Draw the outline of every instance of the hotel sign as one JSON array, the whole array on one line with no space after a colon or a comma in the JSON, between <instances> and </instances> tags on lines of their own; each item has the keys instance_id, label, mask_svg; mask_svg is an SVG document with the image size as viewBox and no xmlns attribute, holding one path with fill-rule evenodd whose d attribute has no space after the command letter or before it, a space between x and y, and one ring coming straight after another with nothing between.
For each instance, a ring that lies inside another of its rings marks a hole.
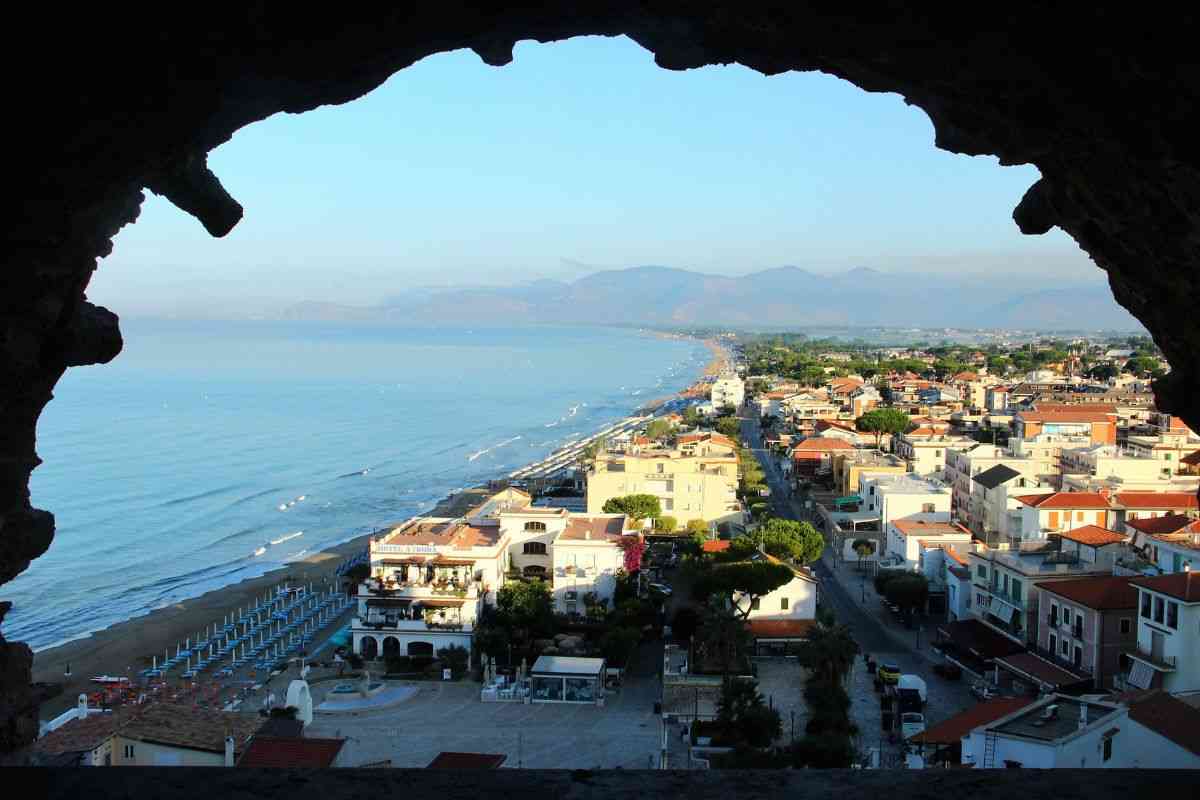
<instances>
[{"instance_id":1,"label":"hotel sign","mask_svg":"<svg viewBox=\"0 0 1200 800\"><path fill-rule=\"evenodd\" d=\"M422 554L435 555L439 552L436 545L411 544L404 545L392 544L379 544L374 547L375 552L386 554Z\"/></svg>"}]
</instances>

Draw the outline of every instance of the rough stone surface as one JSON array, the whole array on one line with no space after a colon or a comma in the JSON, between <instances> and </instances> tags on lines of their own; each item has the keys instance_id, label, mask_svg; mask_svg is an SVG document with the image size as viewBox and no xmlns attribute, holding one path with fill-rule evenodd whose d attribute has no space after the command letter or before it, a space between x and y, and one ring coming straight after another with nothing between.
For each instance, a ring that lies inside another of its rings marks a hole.
<instances>
[{"instance_id":1,"label":"rough stone surface","mask_svg":"<svg viewBox=\"0 0 1200 800\"><path fill-rule=\"evenodd\" d=\"M432 53L470 47L488 64L504 65L518 39L549 41L583 34L630 35L669 70L736 62L765 73L822 69L868 90L897 92L930 114L939 148L966 154L995 154L1004 164L1033 163L1043 174L1013 213L1027 234L1062 228L1106 271L1116 299L1147 325L1175 369L1157 388L1160 406L1200 428L1198 253L1200 249L1200 62L1195 57L1196 12L1174 9L1168 21L1137 4L961 6L884 2L855 7L802 1L681 3L676 0L595 0L485 4L449 1L423 4L339 4L311 12L303 4L256 2L173 8L139 3L86 5L66 13L52 4L29 4L5 18L13 39L5 50L10 135L0 254L0 579L8 581L47 548L53 534L53 517L31 508L27 478L37 464L34 425L67 366L108 361L121 349L115 315L85 302L90 275L120 228L135 220L147 187L196 216L213 235L224 235L243 213L206 166L206 154L239 128L278 112L296 113L361 97L395 72ZM0 642L0 751L19 745L27 733L12 717L30 703L27 649Z\"/></svg>"}]
</instances>

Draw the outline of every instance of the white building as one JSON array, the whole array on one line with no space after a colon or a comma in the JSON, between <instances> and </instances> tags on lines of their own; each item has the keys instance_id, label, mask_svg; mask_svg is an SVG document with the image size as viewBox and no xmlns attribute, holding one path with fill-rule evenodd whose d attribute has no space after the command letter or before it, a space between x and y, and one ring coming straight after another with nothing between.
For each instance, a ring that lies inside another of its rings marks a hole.
<instances>
[{"instance_id":1,"label":"white building","mask_svg":"<svg viewBox=\"0 0 1200 800\"><path fill-rule=\"evenodd\" d=\"M859 494L864 500L865 510L879 515L881 529L886 530L889 523L898 519L948 522L950 518L951 491L945 482L932 478L920 478L910 474L898 475L868 473L860 476Z\"/></svg>"},{"instance_id":2,"label":"white building","mask_svg":"<svg viewBox=\"0 0 1200 800\"><path fill-rule=\"evenodd\" d=\"M725 406L732 406L739 409L744 401L744 382L735 375L726 374L719 377L711 386L710 399L714 407L719 409Z\"/></svg>"},{"instance_id":3,"label":"white building","mask_svg":"<svg viewBox=\"0 0 1200 800\"><path fill-rule=\"evenodd\" d=\"M961 763L979 768L1112 768L1129 766L1130 753L1123 748L1131 737L1128 731L1128 709L1115 704L1088 701L1064 695L1052 695L975 729L962 742Z\"/></svg>"},{"instance_id":4,"label":"white building","mask_svg":"<svg viewBox=\"0 0 1200 800\"><path fill-rule=\"evenodd\" d=\"M1141 577L1130 579L1139 592L1137 646L1126 654L1131 663L1127 679L1128 685L1141 689L1161 688L1173 694L1200 691L1200 576L1188 571L1157 577Z\"/></svg>"},{"instance_id":5,"label":"white building","mask_svg":"<svg viewBox=\"0 0 1200 800\"><path fill-rule=\"evenodd\" d=\"M893 441L893 451L910 464L910 471L918 475L931 475L941 478L944 474L948 452L952 450L963 450L979 444L974 439L941 433L921 434L919 430L897 436Z\"/></svg>"},{"instance_id":6,"label":"white building","mask_svg":"<svg viewBox=\"0 0 1200 800\"><path fill-rule=\"evenodd\" d=\"M885 545L887 554L899 562L897 566L911 571L927 566L932 570L934 564L924 565L924 551L945 547L958 548L965 552L970 549L971 535L965 528L948 521L927 521L920 519L895 519L887 523ZM938 557L936 571L926 573L931 580L941 581L941 561Z\"/></svg>"},{"instance_id":7,"label":"white building","mask_svg":"<svg viewBox=\"0 0 1200 800\"><path fill-rule=\"evenodd\" d=\"M470 650L474 627L484 605L496 603L496 593L507 579L547 580L557 612L582 613L589 603L611 603L617 573L623 562L621 543L627 521L623 514L573 514L561 508L536 508L529 505L529 495L508 489L458 518L414 518L393 527L369 546L371 576L359 586L357 615L351 626L354 651L367 658L398 656L433 656L441 648L456 645Z\"/></svg>"}]
</instances>

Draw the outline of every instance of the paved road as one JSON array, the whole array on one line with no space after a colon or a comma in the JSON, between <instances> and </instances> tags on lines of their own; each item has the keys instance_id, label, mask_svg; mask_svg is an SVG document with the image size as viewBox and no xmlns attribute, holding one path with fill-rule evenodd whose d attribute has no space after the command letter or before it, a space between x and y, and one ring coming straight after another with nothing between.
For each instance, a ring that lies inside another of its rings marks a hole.
<instances>
[{"instance_id":1,"label":"paved road","mask_svg":"<svg viewBox=\"0 0 1200 800\"><path fill-rule=\"evenodd\" d=\"M941 657L929 650L929 636L926 631L921 634L920 650L916 649L917 631L884 624L882 612L877 612L878 601L870 581L863 587L852 567L837 566L831 548L827 547L822 559L811 565L820 580L823 603L832 609L838 621L848 626L863 652L882 662L894 663L905 673L921 675L928 685L928 703L925 709L926 719L931 724L945 719L974 704L966 682L948 682L933 674L931 668ZM896 744L877 740L880 729L880 704L872 688L873 678L866 673L863 659L857 659L850 678L851 715L862 731L861 746L882 746L892 764L900 752ZM764 449L757 419L747 418L742 421L743 438L751 447L761 463L772 494L771 502L776 514L782 517L812 521L815 515L803 508L802 499L793 494L773 455ZM866 603L861 602L862 594L852 596L850 592L865 593Z\"/></svg>"}]
</instances>

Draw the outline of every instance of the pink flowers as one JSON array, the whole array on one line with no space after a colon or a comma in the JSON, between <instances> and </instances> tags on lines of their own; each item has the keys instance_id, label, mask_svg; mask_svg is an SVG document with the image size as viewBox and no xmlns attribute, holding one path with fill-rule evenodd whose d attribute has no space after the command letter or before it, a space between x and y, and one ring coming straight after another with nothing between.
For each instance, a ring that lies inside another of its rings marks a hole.
<instances>
[{"instance_id":1,"label":"pink flowers","mask_svg":"<svg viewBox=\"0 0 1200 800\"><path fill-rule=\"evenodd\" d=\"M641 534L623 536L620 545L624 551L624 568L627 573L633 573L640 570L643 555L647 547Z\"/></svg>"}]
</instances>

